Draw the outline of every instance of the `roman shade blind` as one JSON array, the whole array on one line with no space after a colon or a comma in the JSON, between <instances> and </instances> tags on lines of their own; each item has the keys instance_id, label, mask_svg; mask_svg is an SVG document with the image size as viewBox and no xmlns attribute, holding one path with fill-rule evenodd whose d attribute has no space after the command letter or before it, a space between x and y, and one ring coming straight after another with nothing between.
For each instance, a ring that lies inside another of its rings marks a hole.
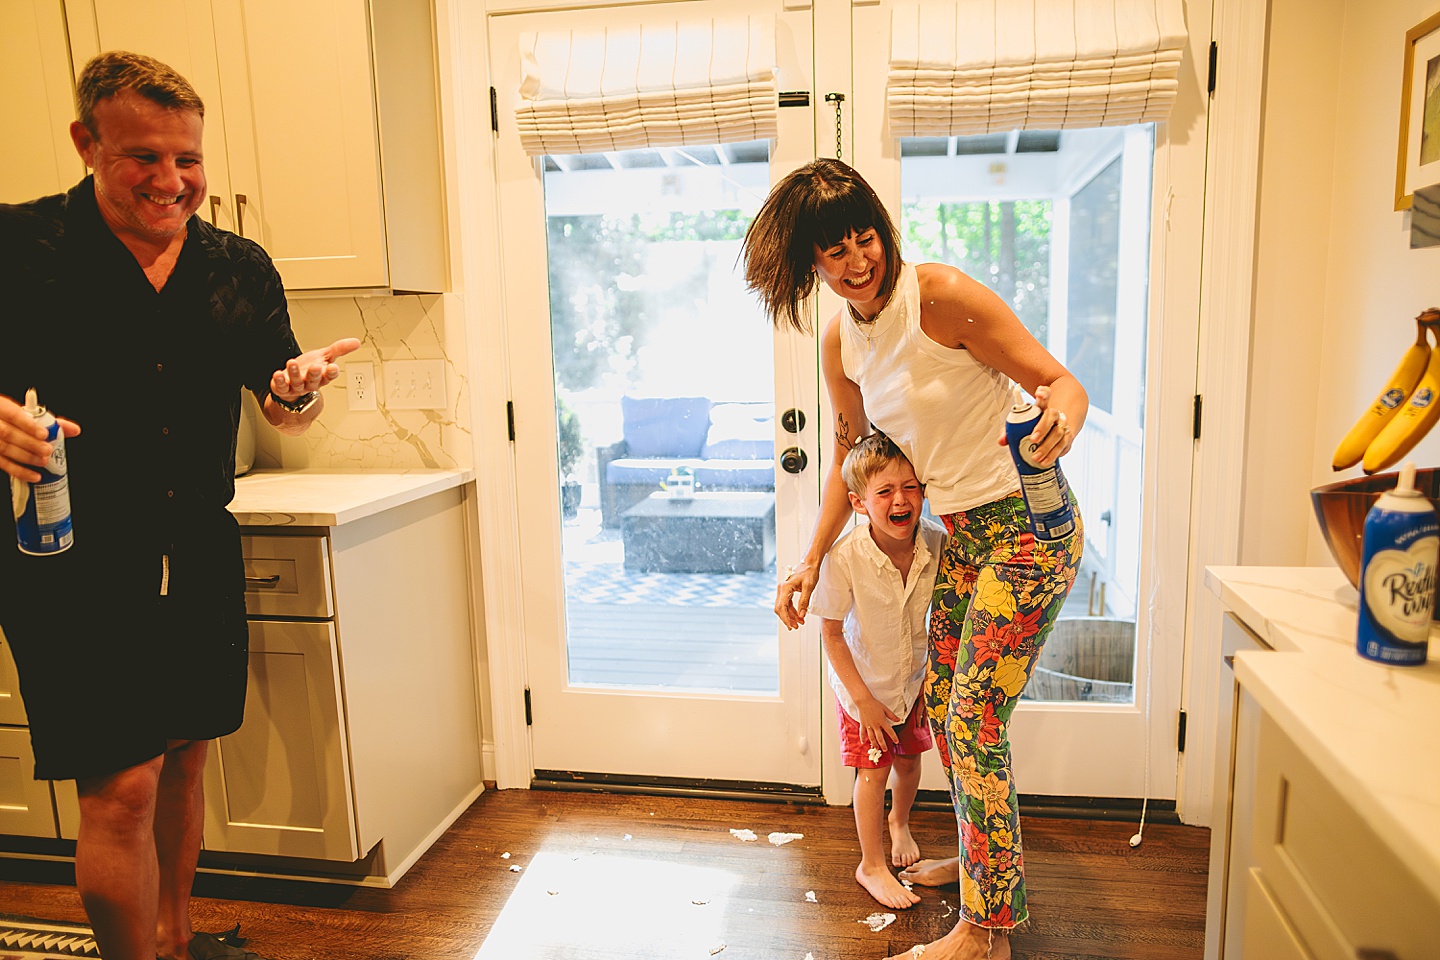
<instances>
[{"instance_id":1,"label":"roman shade blind","mask_svg":"<svg viewBox=\"0 0 1440 960\"><path fill-rule=\"evenodd\" d=\"M522 78L516 120L523 149L530 155L591 153L640 148L744 141L775 137L777 126L777 78L773 15L656 23L591 31L548 31L521 35Z\"/></svg>"},{"instance_id":2,"label":"roman shade blind","mask_svg":"<svg viewBox=\"0 0 1440 960\"><path fill-rule=\"evenodd\" d=\"M1186 38L1181 0L899 0L893 10L890 65L887 86L887 113L893 137L979 134L1017 129L1059 129L1106 126L1163 120L1171 110L1178 88L1179 67Z\"/></svg>"}]
</instances>

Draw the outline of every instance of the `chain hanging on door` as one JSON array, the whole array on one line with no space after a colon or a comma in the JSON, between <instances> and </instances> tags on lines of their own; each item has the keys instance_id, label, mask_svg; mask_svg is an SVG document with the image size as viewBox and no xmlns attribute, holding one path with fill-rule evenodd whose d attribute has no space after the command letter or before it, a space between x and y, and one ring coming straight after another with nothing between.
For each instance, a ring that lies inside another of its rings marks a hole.
<instances>
[{"instance_id":1,"label":"chain hanging on door","mask_svg":"<svg viewBox=\"0 0 1440 960\"><path fill-rule=\"evenodd\" d=\"M846 99L844 93L832 92L825 95L825 101L834 103L835 107L836 129L836 159L842 159L842 133L843 135L841 105Z\"/></svg>"}]
</instances>

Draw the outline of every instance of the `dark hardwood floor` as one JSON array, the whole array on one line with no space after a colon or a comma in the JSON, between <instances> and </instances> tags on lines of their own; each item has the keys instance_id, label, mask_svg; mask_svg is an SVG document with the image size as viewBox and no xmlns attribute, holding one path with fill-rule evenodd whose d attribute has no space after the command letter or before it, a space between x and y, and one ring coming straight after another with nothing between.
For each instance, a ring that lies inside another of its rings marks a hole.
<instances>
[{"instance_id":1,"label":"dark hardwood floor","mask_svg":"<svg viewBox=\"0 0 1440 960\"><path fill-rule=\"evenodd\" d=\"M859 850L850 809L772 803L533 791L487 791L392 891L201 875L192 910L198 929L221 929L239 921L252 949L272 960L708 960L867 960L885 957L941 935L954 924L957 888L916 888L923 901L877 933L862 921L883 910L852 879ZM1017 959L1128 958L1135 960L1183 960L1202 956L1209 830L1182 826L1147 825L1143 846L1128 846L1135 823L1025 818L1023 828L1032 917L1011 939ZM0 912L50 919L84 921L69 865L0 861ZM955 848L954 818L945 811L916 811L914 829L925 855L944 856ZM804 838L779 847L766 842L771 831L803 833ZM760 839L743 843L729 828L749 828Z\"/></svg>"}]
</instances>

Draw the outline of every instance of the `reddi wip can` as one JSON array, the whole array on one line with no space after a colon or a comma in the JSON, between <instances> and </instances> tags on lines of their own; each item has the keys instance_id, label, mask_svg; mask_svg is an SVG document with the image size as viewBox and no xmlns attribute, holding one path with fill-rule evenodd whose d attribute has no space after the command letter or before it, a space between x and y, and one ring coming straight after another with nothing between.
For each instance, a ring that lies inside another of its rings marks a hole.
<instances>
[{"instance_id":1,"label":"reddi wip can","mask_svg":"<svg viewBox=\"0 0 1440 960\"><path fill-rule=\"evenodd\" d=\"M1043 540L1061 540L1076 530L1076 522L1067 482L1057 462L1048 466L1039 466L1034 462L1036 446L1028 438L1041 415L1040 409L1028 402L1014 404L1006 422L1006 438L1021 481L1021 489L1035 538Z\"/></svg>"},{"instance_id":2,"label":"reddi wip can","mask_svg":"<svg viewBox=\"0 0 1440 960\"><path fill-rule=\"evenodd\" d=\"M1424 665L1428 654L1428 637L1436 599L1437 564L1440 560L1440 521L1429 499L1414 488L1414 463L1406 463L1400 473L1396 488L1383 494L1369 511L1363 527L1357 635L1357 651L1362 658L1393 665Z\"/></svg>"},{"instance_id":3,"label":"reddi wip can","mask_svg":"<svg viewBox=\"0 0 1440 960\"><path fill-rule=\"evenodd\" d=\"M39 404L35 389L26 392L25 409L47 433L46 439L53 447L52 457L44 466L34 467L42 478L34 484L11 477L13 509L19 549L26 554L41 556L57 554L68 549L73 544L73 534L63 433L55 417Z\"/></svg>"}]
</instances>

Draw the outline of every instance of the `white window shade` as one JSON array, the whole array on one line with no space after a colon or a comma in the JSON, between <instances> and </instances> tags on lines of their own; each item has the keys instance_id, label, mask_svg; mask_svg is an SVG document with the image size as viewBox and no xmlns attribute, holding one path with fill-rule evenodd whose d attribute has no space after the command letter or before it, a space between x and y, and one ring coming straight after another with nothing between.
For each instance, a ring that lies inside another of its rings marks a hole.
<instances>
[{"instance_id":1,"label":"white window shade","mask_svg":"<svg viewBox=\"0 0 1440 960\"><path fill-rule=\"evenodd\" d=\"M774 137L777 129L777 78L773 15L680 22L649 23L639 27L529 33L521 35L522 80L516 118L522 146L530 155L592 153L638 148L738 142Z\"/></svg>"},{"instance_id":2,"label":"white window shade","mask_svg":"<svg viewBox=\"0 0 1440 960\"><path fill-rule=\"evenodd\" d=\"M1017 129L1065 129L1159 121L1168 116L1178 89L1178 72L1187 34L1180 0L898 0L892 15L891 59L887 85L887 111L892 137L982 134Z\"/></svg>"}]
</instances>

